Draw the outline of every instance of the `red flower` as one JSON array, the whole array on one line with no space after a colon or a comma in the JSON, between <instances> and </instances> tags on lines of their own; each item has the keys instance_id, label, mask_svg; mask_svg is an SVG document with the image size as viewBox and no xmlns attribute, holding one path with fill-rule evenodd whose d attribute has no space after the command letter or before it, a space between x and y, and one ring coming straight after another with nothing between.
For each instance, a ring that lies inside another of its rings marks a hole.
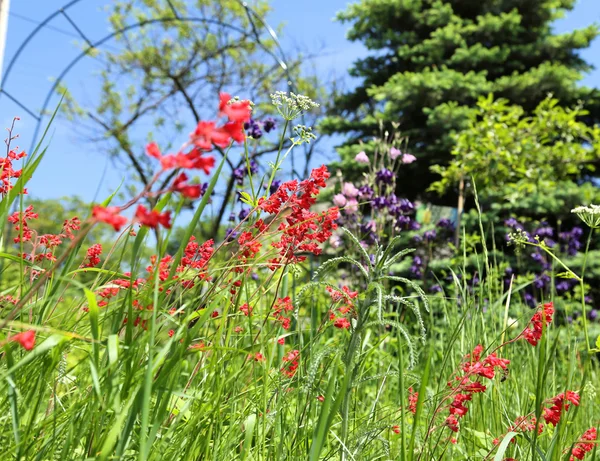
<instances>
[{"instance_id":1,"label":"red flower","mask_svg":"<svg viewBox=\"0 0 600 461\"><path fill-rule=\"evenodd\" d=\"M86 256L86 260L82 263L80 267L87 268L94 267L100 263L100 259L99 257L102 252L102 244L93 244L87 251Z\"/></svg>"},{"instance_id":2,"label":"red flower","mask_svg":"<svg viewBox=\"0 0 600 461\"><path fill-rule=\"evenodd\" d=\"M551 399L553 404L552 407L544 408L543 416L547 424L553 424L555 427L559 422L562 414L563 408L566 413L570 406L569 402L576 406L579 406L580 396L576 392L570 391L566 391L566 393L562 393Z\"/></svg>"},{"instance_id":3,"label":"red flower","mask_svg":"<svg viewBox=\"0 0 600 461\"><path fill-rule=\"evenodd\" d=\"M19 343L24 349L29 351L33 349L35 344L35 336L36 334L34 330L29 330L24 332L23 332L8 338L9 342L10 341Z\"/></svg>"},{"instance_id":4,"label":"red flower","mask_svg":"<svg viewBox=\"0 0 600 461\"><path fill-rule=\"evenodd\" d=\"M459 428L458 422L457 418L453 415L451 413L451 415L447 417L445 421L445 425L449 427L453 432L458 432Z\"/></svg>"},{"instance_id":5,"label":"red flower","mask_svg":"<svg viewBox=\"0 0 600 461\"><path fill-rule=\"evenodd\" d=\"M235 122L241 122L242 124L250 119L252 110L250 105L250 101L231 102L232 98L228 93L221 93L220 98L219 113L227 116L230 121Z\"/></svg>"},{"instance_id":6,"label":"red flower","mask_svg":"<svg viewBox=\"0 0 600 461\"><path fill-rule=\"evenodd\" d=\"M240 307L240 311L246 316L251 316L252 312L253 309L246 303L241 306Z\"/></svg>"},{"instance_id":7,"label":"red flower","mask_svg":"<svg viewBox=\"0 0 600 461\"><path fill-rule=\"evenodd\" d=\"M146 147L146 152L148 156L159 159L163 156L162 155L158 146L155 142L151 142L153 143L149 143Z\"/></svg>"},{"instance_id":8,"label":"red flower","mask_svg":"<svg viewBox=\"0 0 600 461\"><path fill-rule=\"evenodd\" d=\"M120 210L117 206L106 207L98 206L94 206L92 212L92 216L98 221L103 222L109 224L113 226L114 230L118 232L121 228L123 226L127 223L128 219L126 217L119 215Z\"/></svg>"},{"instance_id":9,"label":"red flower","mask_svg":"<svg viewBox=\"0 0 600 461\"><path fill-rule=\"evenodd\" d=\"M597 441L597 431L595 427L594 427L587 430L576 444L572 451L572 456L570 457L570 461L574 461L574 459L582 460L585 456L585 454L593 450L595 444L589 442Z\"/></svg>"},{"instance_id":10,"label":"red flower","mask_svg":"<svg viewBox=\"0 0 600 461\"><path fill-rule=\"evenodd\" d=\"M534 314L528 325L521 334L521 337L525 338L532 346L536 346L542 336L542 332L546 326L552 322L553 315L554 311L552 302L543 304L543 307Z\"/></svg>"},{"instance_id":11,"label":"red flower","mask_svg":"<svg viewBox=\"0 0 600 461\"><path fill-rule=\"evenodd\" d=\"M281 370L283 374L290 378L294 376L299 364L298 360L299 352L298 350L292 350L285 356L283 358L284 365Z\"/></svg>"},{"instance_id":12,"label":"red flower","mask_svg":"<svg viewBox=\"0 0 600 461\"><path fill-rule=\"evenodd\" d=\"M191 185L187 183L188 178L185 173L181 173L174 181L171 187L172 190L180 193L184 196L188 198L193 199L199 198L202 194L202 189L201 185Z\"/></svg>"},{"instance_id":13,"label":"red flower","mask_svg":"<svg viewBox=\"0 0 600 461\"><path fill-rule=\"evenodd\" d=\"M418 392L414 392L412 387L409 387L409 394L408 398L409 404L409 411L414 414L416 413L416 409L419 395Z\"/></svg>"},{"instance_id":14,"label":"red flower","mask_svg":"<svg viewBox=\"0 0 600 461\"><path fill-rule=\"evenodd\" d=\"M349 329L351 325L348 319L344 317L340 317L342 318L338 318L334 321L334 325L336 328L343 329Z\"/></svg>"},{"instance_id":15,"label":"red flower","mask_svg":"<svg viewBox=\"0 0 600 461\"><path fill-rule=\"evenodd\" d=\"M396 434L400 434L400 427L398 425L394 425L393 427L392 425L392 431Z\"/></svg>"},{"instance_id":16,"label":"red flower","mask_svg":"<svg viewBox=\"0 0 600 461\"><path fill-rule=\"evenodd\" d=\"M171 227L170 219L170 211L165 212L161 213L155 210L148 211L144 206L140 204L137 209L135 216L140 223L145 226L152 228L156 228L159 224L168 229L172 228Z\"/></svg>"}]
</instances>

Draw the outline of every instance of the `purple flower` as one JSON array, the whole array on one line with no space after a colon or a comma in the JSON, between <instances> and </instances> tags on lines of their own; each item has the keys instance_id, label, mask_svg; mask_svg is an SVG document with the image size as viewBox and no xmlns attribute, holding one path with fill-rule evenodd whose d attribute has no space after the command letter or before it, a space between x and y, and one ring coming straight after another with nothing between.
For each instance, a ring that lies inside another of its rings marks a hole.
<instances>
[{"instance_id":1,"label":"purple flower","mask_svg":"<svg viewBox=\"0 0 600 461\"><path fill-rule=\"evenodd\" d=\"M279 180L274 180L271 185L269 189L269 193L272 194L276 192L279 188L281 184L281 181Z\"/></svg>"},{"instance_id":2,"label":"purple flower","mask_svg":"<svg viewBox=\"0 0 600 461\"><path fill-rule=\"evenodd\" d=\"M395 176L395 174L391 171L385 168L384 168L376 173L376 178L377 182L384 184L391 184Z\"/></svg>"},{"instance_id":3,"label":"purple flower","mask_svg":"<svg viewBox=\"0 0 600 461\"><path fill-rule=\"evenodd\" d=\"M549 237L553 237L554 231L551 227L546 224L548 223L542 223L542 226L535 230L534 235L538 236L542 239Z\"/></svg>"},{"instance_id":4,"label":"purple flower","mask_svg":"<svg viewBox=\"0 0 600 461\"><path fill-rule=\"evenodd\" d=\"M563 281L557 282L555 287L558 293L563 293L567 291L570 290L571 286L569 282L566 280L561 280Z\"/></svg>"},{"instance_id":5,"label":"purple flower","mask_svg":"<svg viewBox=\"0 0 600 461\"><path fill-rule=\"evenodd\" d=\"M236 214L233 212L231 212L229 216L229 219L227 219L231 222L235 222L236 220Z\"/></svg>"},{"instance_id":6,"label":"purple flower","mask_svg":"<svg viewBox=\"0 0 600 461\"><path fill-rule=\"evenodd\" d=\"M505 226L506 226L513 229L522 229L522 227L515 218L510 218L504 221Z\"/></svg>"},{"instance_id":7,"label":"purple flower","mask_svg":"<svg viewBox=\"0 0 600 461\"><path fill-rule=\"evenodd\" d=\"M376 197L372 200L371 204L374 209L383 209L387 207L387 201L385 197Z\"/></svg>"},{"instance_id":8,"label":"purple flower","mask_svg":"<svg viewBox=\"0 0 600 461\"><path fill-rule=\"evenodd\" d=\"M263 120L263 127L265 132L268 133L275 129L276 129L276 123L275 119L271 117L268 117Z\"/></svg>"},{"instance_id":9,"label":"purple flower","mask_svg":"<svg viewBox=\"0 0 600 461\"><path fill-rule=\"evenodd\" d=\"M250 165L250 171L252 175L254 175L258 173L259 167L258 163L254 160L253 159L249 161Z\"/></svg>"},{"instance_id":10,"label":"purple flower","mask_svg":"<svg viewBox=\"0 0 600 461\"><path fill-rule=\"evenodd\" d=\"M438 227L442 229L452 229L454 228L453 224L451 220L447 218L443 218L438 221L437 226Z\"/></svg>"},{"instance_id":11,"label":"purple flower","mask_svg":"<svg viewBox=\"0 0 600 461\"><path fill-rule=\"evenodd\" d=\"M437 284L432 286L429 289L430 292L435 293L441 292L443 291L441 286Z\"/></svg>"},{"instance_id":12,"label":"purple flower","mask_svg":"<svg viewBox=\"0 0 600 461\"><path fill-rule=\"evenodd\" d=\"M413 242L415 242L417 244L422 242L422 237L420 235L416 234L413 237Z\"/></svg>"},{"instance_id":13,"label":"purple flower","mask_svg":"<svg viewBox=\"0 0 600 461\"><path fill-rule=\"evenodd\" d=\"M551 279L550 278L547 274L543 274L536 276L533 282L534 287L538 289L542 289L549 283Z\"/></svg>"},{"instance_id":14,"label":"purple flower","mask_svg":"<svg viewBox=\"0 0 600 461\"><path fill-rule=\"evenodd\" d=\"M251 137L254 139L260 139L262 136L262 131L259 122L256 121L252 119L248 120L250 121L244 123L244 128L246 131L247 136Z\"/></svg>"},{"instance_id":15,"label":"purple flower","mask_svg":"<svg viewBox=\"0 0 600 461\"><path fill-rule=\"evenodd\" d=\"M251 274L251 278L256 281L260 280L259 279L259 277L257 273L253 272Z\"/></svg>"},{"instance_id":16,"label":"purple flower","mask_svg":"<svg viewBox=\"0 0 600 461\"><path fill-rule=\"evenodd\" d=\"M243 185L244 178L245 174L245 170L242 166L238 168L234 169L232 173L238 185Z\"/></svg>"},{"instance_id":17,"label":"purple flower","mask_svg":"<svg viewBox=\"0 0 600 461\"><path fill-rule=\"evenodd\" d=\"M435 230L430 230L423 233L423 237L426 242L432 242L437 236L437 234Z\"/></svg>"},{"instance_id":18,"label":"purple flower","mask_svg":"<svg viewBox=\"0 0 600 461\"><path fill-rule=\"evenodd\" d=\"M400 208L404 213L408 213L414 210L414 204L407 199L403 198L404 199L400 199L399 204Z\"/></svg>"},{"instance_id":19,"label":"purple flower","mask_svg":"<svg viewBox=\"0 0 600 461\"><path fill-rule=\"evenodd\" d=\"M409 216L402 215L397 218L396 225L398 227L401 229L410 229L411 219Z\"/></svg>"},{"instance_id":20,"label":"purple flower","mask_svg":"<svg viewBox=\"0 0 600 461\"><path fill-rule=\"evenodd\" d=\"M403 154L402 153L399 149L398 149L394 147L392 147L389 152L391 159L394 160Z\"/></svg>"},{"instance_id":21,"label":"purple flower","mask_svg":"<svg viewBox=\"0 0 600 461\"><path fill-rule=\"evenodd\" d=\"M417 221L413 220L411 220L410 224L409 229L415 231L420 229L421 227L421 226Z\"/></svg>"},{"instance_id":22,"label":"purple flower","mask_svg":"<svg viewBox=\"0 0 600 461\"><path fill-rule=\"evenodd\" d=\"M366 185L359 187L359 194L358 196L360 200L369 200L373 197L374 193L373 189L367 185Z\"/></svg>"},{"instance_id":23,"label":"purple flower","mask_svg":"<svg viewBox=\"0 0 600 461\"><path fill-rule=\"evenodd\" d=\"M228 228L225 232L225 241L231 241L235 239L237 237L238 233L239 232L235 232L232 228Z\"/></svg>"},{"instance_id":24,"label":"purple flower","mask_svg":"<svg viewBox=\"0 0 600 461\"><path fill-rule=\"evenodd\" d=\"M588 314L588 319L591 321L595 321L598 319L599 315L599 311L596 309L592 309Z\"/></svg>"},{"instance_id":25,"label":"purple flower","mask_svg":"<svg viewBox=\"0 0 600 461\"><path fill-rule=\"evenodd\" d=\"M536 307L537 306L537 302L535 298L532 294L528 293L525 293L524 296L524 300L527 305L532 308Z\"/></svg>"},{"instance_id":26,"label":"purple flower","mask_svg":"<svg viewBox=\"0 0 600 461\"><path fill-rule=\"evenodd\" d=\"M238 215L239 220L241 221L245 219L250 213L251 210L248 208L242 208Z\"/></svg>"},{"instance_id":27,"label":"purple flower","mask_svg":"<svg viewBox=\"0 0 600 461\"><path fill-rule=\"evenodd\" d=\"M543 255L538 251L540 250L536 250L535 252L531 254L531 258L535 261L539 263L542 263L544 258L543 259Z\"/></svg>"}]
</instances>

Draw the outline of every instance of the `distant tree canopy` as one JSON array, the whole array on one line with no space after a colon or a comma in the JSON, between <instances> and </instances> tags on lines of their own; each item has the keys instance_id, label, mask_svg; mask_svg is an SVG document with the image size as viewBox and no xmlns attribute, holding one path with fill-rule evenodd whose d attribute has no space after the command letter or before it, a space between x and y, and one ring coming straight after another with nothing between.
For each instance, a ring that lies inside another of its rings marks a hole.
<instances>
[{"instance_id":1,"label":"distant tree canopy","mask_svg":"<svg viewBox=\"0 0 600 461\"><path fill-rule=\"evenodd\" d=\"M349 39L362 42L372 51L371 55L356 62L349 73L361 81L355 89L337 97L331 114L322 125L323 131L347 135L346 142L339 149L342 164L348 176L354 175L358 166L352 159L361 150L370 151L373 136L380 132L380 122L388 130L397 122L401 133L408 138L408 148L419 160L405 169L397 182L400 194L410 197L425 197L439 201L437 194L427 193L430 185L441 178L429 168L433 165L447 166L450 162L455 139L452 134L467 128L478 99L492 93L495 98L504 98L508 104L519 106L525 115L531 114L550 92L563 107L576 107L582 102L588 113L581 117L588 126L600 121L600 98L597 90L578 86L577 81L592 67L578 55L578 51L588 46L598 33L597 26L591 26L561 35L553 33L552 22L574 6L575 0L361 0L337 16L340 21L350 23ZM451 198L453 189L444 188L447 198Z\"/></svg>"},{"instance_id":2,"label":"distant tree canopy","mask_svg":"<svg viewBox=\"0 0 600 461\"><path fill-rule=\"evenodd\" d=\"M94 56L100 63L99 97L90 102L75 98L62 86L58 92L67 94L63 106L68 116L76 120L77 131L94 144L94 148L106 153L129 175L128 185L131 195L148 184L156 169L156 161L145 156L145 146L150 140L157 141L163 151L178 150L200 120L214 119L218 106L218 93L225 92L254 102L253 120L259 122L272 112L269 95L277 90L300 92L318 100L319 84L314 78L302 78L300 70L302 58L284 59L270 31L262 21L270 9L267 0L251 1L251 10L241 0L126 0L112 3L109 7L109 19L112 32L128 29L116 35L115 41L94 51ZM217 199L213 230L217 228L235 191L235 177L230 173L219 192L224 197ZM278 147L265 136L259 142L253 143L252 158L258 162ZM243 150L238 148L228 156L226 169L231 173L244 163ZM301 175L312 154L312 150L306 152L306 159L296 159L296 175ZM217 148L216 157L225 154ZM313 120L306 120L306 125L311 125Z\"/></svg>"}]
</instances>

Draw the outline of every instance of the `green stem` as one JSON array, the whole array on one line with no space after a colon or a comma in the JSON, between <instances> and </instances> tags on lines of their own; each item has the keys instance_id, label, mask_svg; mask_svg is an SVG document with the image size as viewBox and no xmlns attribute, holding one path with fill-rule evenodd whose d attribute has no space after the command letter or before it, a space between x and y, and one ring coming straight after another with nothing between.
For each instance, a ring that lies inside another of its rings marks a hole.
<instances>
[{"instance_id":1,"label":"green stem","mask_svg":"<svg viewBox=\"0 0 600 461\"><path fill-rule=\"evenodd\" d=\"M588 330L587 323L587 319L585 298L584 276L589 250L589 248L594 229L591 227L587 240L581 272L580 282L581 294L581 302L583 322L584 332L585 338L586 348L589 353L591 349L590 347Z\"/></svg>"},{"instance_id":2,"label":"green stem","mask_svg":"<svg viewBox=\"0 0 600 461\"><path fill-rule=\"evenodd\" d=\"M349 412L351 396L353 385L354 372L353 361L356 350L360 342L360 328L357 324L357 328L353 331L343 362L345 366L346 372L351 374L346 391L341 410L342 423L341 438L342 445L340 451L340 457L341 461L346 461L346 452L349 423Z\"/></svg>"},{"instance_id":3,"label":"green stem","mask_svg":"<svg viewBox=\"0 0 600 461\"><path fill-rule=\"evenodd\" d=\"M289 123L289 120L286 119L282 134L278 151L273 170L266 188L267 194L270 189L276 173L279 167L279 163L282 150L283 150L283 146Z\"/></svg>"}]
</instances>

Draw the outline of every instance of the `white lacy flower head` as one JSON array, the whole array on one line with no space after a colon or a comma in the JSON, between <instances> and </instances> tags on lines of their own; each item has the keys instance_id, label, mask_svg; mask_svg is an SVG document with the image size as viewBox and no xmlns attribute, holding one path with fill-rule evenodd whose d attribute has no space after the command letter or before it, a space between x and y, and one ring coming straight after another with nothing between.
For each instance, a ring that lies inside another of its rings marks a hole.
<instances>
[{"instance_id":1,"label":"white lacy flower head","mask_svg":"<svg viewBox=\"0 0 600 461\"><path fill-rule=\"evenodd\" d=\"M278 91L270 95L272 103L283 118L289 121L293 120L303 113L315 108L319 107L319 104L313 101L307 96L299 95L290 92L288 97L287 92Z\"/></svg>"},{"instance_id":2,"label":"white lacy flower head","mask_svg":"<svg viewBox=\"0 0 600 461\"><path fill-rule=\"evenodd\" d=\"M577 214L578 217L592 229L596 229L600 228L600 205L595 205L591 204L588 206L580 206L575 208L570 212Z\"/></svg>"}]
</instances>

